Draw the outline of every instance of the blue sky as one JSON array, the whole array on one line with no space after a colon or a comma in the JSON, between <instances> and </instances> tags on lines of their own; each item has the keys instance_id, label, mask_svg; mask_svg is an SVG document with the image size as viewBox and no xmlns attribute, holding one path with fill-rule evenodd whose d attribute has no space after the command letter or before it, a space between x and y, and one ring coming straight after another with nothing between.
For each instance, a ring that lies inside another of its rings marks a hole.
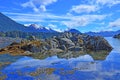
<instances>
[{"instance_id":1,"label":"blue sky","mask_svg":"<svg viewBox=\"0 0 120 80\"><path fill-rule=\"evenodd\" d=\"M72 28L78 29L79 31L84 32L92 31L96 32L103 31L113 31L120 30L120 0L0 0L0 9L2 13L8 16L14 20L22 24L28 25L33 23L50 28L55 29L53 30L61 31L66 30Z\"/></svg>"}]
</instances>

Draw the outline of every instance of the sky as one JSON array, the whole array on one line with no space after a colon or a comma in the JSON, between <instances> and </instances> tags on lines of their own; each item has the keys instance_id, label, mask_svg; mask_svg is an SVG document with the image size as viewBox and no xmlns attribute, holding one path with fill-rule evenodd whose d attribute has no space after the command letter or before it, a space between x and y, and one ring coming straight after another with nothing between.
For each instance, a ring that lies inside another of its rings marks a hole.
<instances>
[{"instance_id":1,"label":"sky","mask_svg":"<svg viewBox=\"0 0 120 80\"><path fill-rule=\"evenodd\" d=\"M39 26L43 26L59 31L63 31L69 29L77 29L81 32L86 32L93 31L91 32L108 31L115 31L120 30L120 0L0 0L0 12L1 12L14 20L19 23L26 25L34 24L38 24Z\"/></svg>"}]
</instances>

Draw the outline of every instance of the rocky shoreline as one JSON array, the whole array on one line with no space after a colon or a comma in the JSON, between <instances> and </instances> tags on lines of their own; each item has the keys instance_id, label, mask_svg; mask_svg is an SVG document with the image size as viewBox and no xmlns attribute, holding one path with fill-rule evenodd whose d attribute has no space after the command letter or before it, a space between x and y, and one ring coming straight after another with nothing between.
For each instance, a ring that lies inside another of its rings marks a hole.
<instances>
[{"instance_id":1,"label":"rocky shoreline","mask_svg":"<svg viewBox=\"0 0 120 80\"><path fill-rule=\"evenodd\" d=\"M42 40L38 39L37 39L33 36L29 39L31 40L21 40L21 42L20 43L14 42L8 46L4 48L0 49L0 54L3 54L8 53L12 55L21 55L34 56L38 55L39 57L39 54L56 54L61 53L74 52L83 53L87 51L99 51L103 50L107 51L111 51L112 49L111 45L102 37L98 36L92 36L85 34L79 33L81 34L77 33L65 32L61 35L59 36L54 36L51 38Z\"/></svg>"},{"instance_id":2,"label":"rocky shoreline","mask_svg":"<svg viewBox=\"0 0 120 80\"><path fill-rule=\"evenodd\" d=\"M113 36L113 38L115 38L120 39L120 33L118 34Z\"/></svg>"}]
</instances>

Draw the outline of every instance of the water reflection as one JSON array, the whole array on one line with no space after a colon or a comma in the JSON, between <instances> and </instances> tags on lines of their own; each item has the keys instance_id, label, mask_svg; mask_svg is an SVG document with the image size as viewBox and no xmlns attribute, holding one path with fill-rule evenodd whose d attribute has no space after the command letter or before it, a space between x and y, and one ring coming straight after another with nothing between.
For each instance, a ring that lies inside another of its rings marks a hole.
<instances>
[{"instance_id":1,"label":"water reflection","mask_svg":"<svg viewBox=\"0 0 120 80\"><path fill-rule=\"evenodd\" d=\"M10 60L14 59L14 58L15 57L10 57L7 60L8 56L4 60L1 56L0 61L5 60L6 61L11 61L11 62L12 63L6 66L0 70L5 76L6 80L15 80L13 79L22 80L26 80L24 79L31 80L120 80L120 65L119 67L120 61L120 53L118 48L116 50L115 47L120 47L117 43L112 44L113 40L113 39L108 38L108 39L110 43L114 47L113 51L109 52L104 51L92 52L90 51L82 53L84 52L75 53L77 52L73 52L64 53L54 54L40 54L36 56L33 57L35 58L29 57L25 57L27 56L16 58L13 61ZM111 39L112 41L110 41ZM1 77L1 73L0 75ZM116 45L118 46L115 46Z\"/></svg>"},{"instance_id":2,"label":"water reflection","mask_svg":"<svg viewBox=\"0 0 120 80\"><path fill-rule=\"evenodd\" d=\"M105 59L107 55L109 55L110 52L106 51L102 51L104 50L100 51L92 51L82 52L84 51L78 52L69 52L71 51L68 52L55 54L45 53L46 54L42 53L38 53L36 56L36 54L31 56L34 58L37 59L44 59L48 57L55 56L55 55L59 58L69 59L73 58L77 58L77 57L85 55L89 55L95 60L104 60Z\"/></svg>"},{"instance_id":3,"label":"water reflection","mask_svg":"<svg viewBox=\"0 0 120 80\"><path fill-rule=\"evenodd\" d=\"M120 54L111 52L106 58L104 61L99 60L95 61L94 60L91 56L87 54L88 55L83 55L76 58L72 58L68 59L62 58L60 59L56 56L49 57L45 59L41 60L28 57L23 57L19 59L15 62L3 69L2 72L6 74L7 75L9 79L14 79L16 76L19 79L27 79L31 80L35 79L54 80L82 80L95 80L99 79L106 80L119 80L120 72L120 68L118 64L120 64L120 62L118 61L117 61L120 56Z\"/></svg>"},{"instance_id":4,"label":"water reflection","mask_svg":"<svg viewBox=\"0 0 120 80\"><path fill-rule=\"evenodd\" d=\"M0 56L0 70L4 68L4 67L9 65L14 62L15 62L23 56L12 56L8 54L3 54L1 55Z\"/></svg>"},{"instance_id":5,"label":"water reflection","mask_svg":"<svg viewBox=\"0 0 120 80\"><path fill-rule=\"evenodd\" d=\"M118 52L120 52L120 39L118 39L110 37L106 37L106 38L109 43L113 48L113 51Z\"/></svg>"}]
</instances>

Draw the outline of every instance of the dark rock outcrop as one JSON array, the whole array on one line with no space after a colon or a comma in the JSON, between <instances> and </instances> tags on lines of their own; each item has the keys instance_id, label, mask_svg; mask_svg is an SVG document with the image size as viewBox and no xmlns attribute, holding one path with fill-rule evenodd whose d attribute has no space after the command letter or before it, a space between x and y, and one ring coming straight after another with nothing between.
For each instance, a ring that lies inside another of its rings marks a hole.
<instances>
[{"instance_id":1,"label":"dark rock outcrop","mask_svg":"<svg viewBox=\"0 0 120 80\"><path fill-rule=\"evenodd\" d=\"M54 47L51 48L59 48L65 51L65 50L70 51L74 51L89 50L96 51L100 50L104 50L111 51L112 49L111 45L107 42L108 41L103 38L104 37L96 36L91 36L83 34L72 33L66 32L68 33L63 33L63 35L56 37L51 39L51 43L49 44L54 45L58 45Z\"/></svg>"},{"instance_id":2,"label":"dark rock outcrop","mask_svg":"<svg viewBox=\"0 0 120 80\"><path fill-rule=\"evenodd\" d=\"M66 32L64 33L60 36L55 36L49 39L43 40L44 41L35 39L35 37L32 37L32 39L27 41L21 41L21 43L13 43L9 46L6 48L0 50L1 51L0 53L8 51L12 53L12 52L17 53L18 53L17 51L19 51L19 53L25 53L26 53L26 50L28 54L28 50L31 53L49 53L54 54L52 53L68 52L68 51L77 52L84 51L82 52L87 51L97 51L102 50L111 51L112 49L112 48L108 42L102 37L98 36L90 36L85 34L81 34L75 33Z\"/></svg>"},{"instance_id":3,"label":"dark rock outcrop","mask_svg":"<svg viewBox=\"0 0 120 80\"><path fill-rule=\"evenodd\" d=\"M108 41L103 38L104 37L96 36L88 36L90 35L86 36L84 39L84 42L85 48L91 50L95 51L100 50L105 50L109 51L112 50L112 46L107 42Z\"/></svg>"},{"instance_id":4,"label":"dark rock outcrop","mask_svg":"<svg viewBox=\"0 0 120 80\"><path fill-rule=\"evenodd\" d=\"M113 38L117 38L120 39L120 33L118 34L113 36Z\"/></svg>"}]
</instances>

